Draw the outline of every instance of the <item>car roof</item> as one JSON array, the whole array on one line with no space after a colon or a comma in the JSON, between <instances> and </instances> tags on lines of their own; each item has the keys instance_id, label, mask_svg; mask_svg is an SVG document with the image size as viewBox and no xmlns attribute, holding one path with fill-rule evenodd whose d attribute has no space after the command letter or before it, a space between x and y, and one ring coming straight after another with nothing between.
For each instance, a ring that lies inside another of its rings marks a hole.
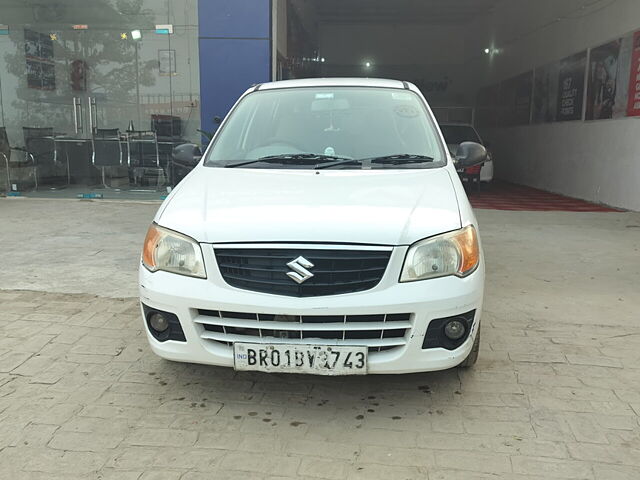
<instances>
[{"instance_id":1,"label":"car roof","mask_svg":"<svg viewBox=\"0 0 640 480\"><path fill-rule=\"evenodd\" d=\"M306 79L300 79L277 81L262 84L258 86L259 90L267 90L287 88L322 87L378 87L385 88L408 89L413 86L411 84L397 80L370 78L310 78Z\"/></svg>"}]
</instances>

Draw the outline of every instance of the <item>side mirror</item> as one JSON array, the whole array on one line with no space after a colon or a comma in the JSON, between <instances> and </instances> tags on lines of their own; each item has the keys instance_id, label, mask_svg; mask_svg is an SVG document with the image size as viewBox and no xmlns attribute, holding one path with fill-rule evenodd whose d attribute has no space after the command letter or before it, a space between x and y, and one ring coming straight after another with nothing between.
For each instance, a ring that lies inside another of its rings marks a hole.
<instances>
[{"instance_id":1,"label":"side mirror","mask_svg":"<svg viewBox=\"0 0 640 480\"><path fill-rule=\"evenodd\" d=\"M191 168L195 167L200 160L202 156L201 150L199 146L195 144L191 144L187 143L178 146L173 149L172 156L173 162L181 165L185 167Z\"/></svg>"},{"instance_id":2,"label":"side mirror","mask_svg":"<svg viewBox=\"0 0 640 480\"><path fill-rule=\"evenodd\" d=\"M472 142L465 142L459 145L455 156L456 166L465 168L477 165L487 161L488 155L486 148L478 143Z\"/></svg>"}]
</instances>

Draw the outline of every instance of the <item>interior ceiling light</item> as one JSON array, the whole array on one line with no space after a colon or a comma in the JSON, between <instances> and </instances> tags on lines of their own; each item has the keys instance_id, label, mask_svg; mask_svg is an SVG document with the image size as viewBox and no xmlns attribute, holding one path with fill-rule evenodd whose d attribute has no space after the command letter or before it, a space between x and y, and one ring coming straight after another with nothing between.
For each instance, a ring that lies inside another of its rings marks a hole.
<instances>
[{"instance_id":1,"label":"interior ceiling light","mask_svg":"<svg viewBox=\"0 0 640 480\"><path fill-rule=\"evenodd\" d=\"M141 39L142 35L140 30L132 30L131 33L131 38L135 40L137 40Z\"/></svg>"},{"instance_id":2,"label":"interior ceiling light","mask_svg":"<svg viewBox=\"0 0 640 480\"><path fill-rule=\"evenodd\" d=\"M486 48L483 50L484 54L494 56L492 55L496 55L502 53L502 50L499 48L493 47L489 47L491 48Z\"/></svg>"}]
</instances>

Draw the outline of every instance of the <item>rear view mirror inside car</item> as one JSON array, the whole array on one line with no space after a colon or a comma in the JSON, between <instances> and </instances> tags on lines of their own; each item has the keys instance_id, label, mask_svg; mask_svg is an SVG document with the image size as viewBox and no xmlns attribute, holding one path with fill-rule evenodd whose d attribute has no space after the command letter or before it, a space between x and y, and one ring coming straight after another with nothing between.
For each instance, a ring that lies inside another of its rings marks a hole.
<instances>
[{"instance_id":1,"label":"rear view mirror inside car","mask_svg":"<svg viewBox=\"0 0 640 480\"><path fill-rule=\"evenodd\" d=\"M327 112L339 110L346 110L350 108L350 104L348 100L342 99L326 98L328 99L323 99L315 100L311 105L311 110L314 112Z\"/></svg>"}]
</instances>

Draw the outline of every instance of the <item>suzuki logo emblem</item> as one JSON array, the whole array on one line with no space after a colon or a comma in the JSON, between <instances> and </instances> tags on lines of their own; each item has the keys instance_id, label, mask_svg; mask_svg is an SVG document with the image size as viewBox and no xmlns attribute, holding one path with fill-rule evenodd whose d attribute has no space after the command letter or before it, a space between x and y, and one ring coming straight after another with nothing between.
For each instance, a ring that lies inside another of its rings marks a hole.
<instances>
[{"instance_id":1,"label":"suzuki logo emblem","mask_svg":"<svg viewBox=\"0 0 640 480\"><path fill-rule=\"evenodd\" d=\"M294 271L287 272L287 276L292 279L299 284L301 284L315 276L308 269L312 268L315 266L309 261L300 255L299 257L286 264L286 265Z\"/></svg>"}]
</instances>

